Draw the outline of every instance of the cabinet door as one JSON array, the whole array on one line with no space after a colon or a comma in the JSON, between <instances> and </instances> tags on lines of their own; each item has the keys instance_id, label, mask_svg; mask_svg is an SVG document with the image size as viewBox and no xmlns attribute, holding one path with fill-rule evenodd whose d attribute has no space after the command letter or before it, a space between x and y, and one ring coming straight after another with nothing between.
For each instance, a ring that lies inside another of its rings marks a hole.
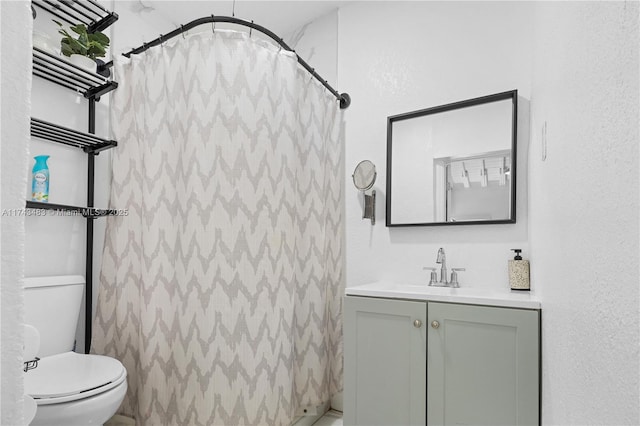
<instances>
[{"instance_id":1,"label":"cabinet door","mask_svg":"<svg viewBox=\"0 0 640 426\"><path fill-rule=\"evenodd\" d=\"M426 413L426 302L419 302L346 296L344 303L344 425L425 425Z\"/></svg>"},{"instance_id":2,"label":"cabinet door","mask_svg":"<svg viewBox=\"0 0 640 426\"><path fill-rule=\"evenodd\" d=\"M429 352L427 364L427 425L539 425L539 311L442 303L428 303L428 342Z\"/></svg>"}]
</instances>

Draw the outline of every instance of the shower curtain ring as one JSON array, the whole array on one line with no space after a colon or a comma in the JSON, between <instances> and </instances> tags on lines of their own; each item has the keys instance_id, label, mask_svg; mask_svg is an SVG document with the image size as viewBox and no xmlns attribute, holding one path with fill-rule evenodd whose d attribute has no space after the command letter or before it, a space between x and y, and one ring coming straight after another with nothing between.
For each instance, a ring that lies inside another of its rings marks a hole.
<instances>
[{"instance_id":1,"label":"shower curtain ring","mask_svg":"<svg viewBox=\"0 0 640 426\"><path fill-rule=\"evenodd\" d=\"M252 35L252 29L254 28L250 27L250 32L249 34L251 39ZM254 22L252 19L251 21L252 25Z\"/></svg>"},{"instance_id":2,"label":"shower curtain ring","mask_svg":"<svg viewBox=\"0 0 640 426\"><path fill-rule=\"evenodd\" d=\"M161 33L159 36L159 40L162 47L164 46L164 41L163 36Z\"/></svg>"},{"instance_id":3,"label":"shower curtain ring","mask_svg":"<svg viewBox=\"0 0 640 426\"><path fill-rule=\"evenodd\" d=\"M182 38L185 39L185 37L184 33L185 33L184 29L184 25L180 25Z\"/></svg>"},{"instance_id":4,"label":"shower curtain ring","mask_svg":"<svg viewBox=\"0 0 640 426\"><path fill-rule=\"evenodd\" d=\"M213 14L211 15L212 21L212 33L215 34L215 19Z\"/></svg>"}]
</instances>

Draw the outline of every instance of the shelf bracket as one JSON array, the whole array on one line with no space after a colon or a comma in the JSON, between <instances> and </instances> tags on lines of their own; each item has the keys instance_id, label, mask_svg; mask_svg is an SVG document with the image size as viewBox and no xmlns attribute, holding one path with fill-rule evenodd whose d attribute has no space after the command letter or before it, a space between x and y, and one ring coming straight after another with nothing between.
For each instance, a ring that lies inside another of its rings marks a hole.
<instances>
[{"instance_id":1,"label":"shelf bracket","mask_svg":"<svg viewBox=\"0 0 640 426\"><path fill-rule=\"evenodd\" d=\"M99 101L100 96L109 92L117 88L118 87L118 83L114 81L110 81L100 86L90 88L84 93L84 97L88 99L93 98L97 101Z\"/></svg>"},{"instance_id":2,"label":"shelf bracket","mask_svg":"<svg viewBox=\"0 0 640 426\"><path fill-rule=\"evenodd\" d=\"M117 146L117 142L114 140L110 140L105 143L88 147L84 147L83 150L86 153L93 153L97 155L102 151L112 148Z\"/></svg>"},{"instance_id":3,"label":"shelf bracket","mask_svg":"<svg viewBox=\"0 0 640 426\"><path fill-rule=\"evenodd\" d=\"M98 31L101 31L107 28L118 20L119 16L115 12L111 12L100 20L96 22L93 22L88 26L87 31L89 33L94 33Z\"/></svg>"}]
</instances>

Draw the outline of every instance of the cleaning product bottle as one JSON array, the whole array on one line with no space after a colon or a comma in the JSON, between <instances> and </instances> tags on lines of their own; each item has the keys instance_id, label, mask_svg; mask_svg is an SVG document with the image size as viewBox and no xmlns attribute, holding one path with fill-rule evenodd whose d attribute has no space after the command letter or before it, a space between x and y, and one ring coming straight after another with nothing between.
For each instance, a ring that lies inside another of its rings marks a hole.
<instances>
[{"instance_id":1,"label":"cleaning product bottle","mask_svg":"<svg viewBox=\"0 0 640 426\"><path fill-rule=\"evenodd\" d=\"M32 201L43 202L49 202L49 169L47 163L48 155L40 155L35 157L34 156L35 162L32 172Z\"/></svg>"},{"instance_id":2,"label":"cleaning product bottle","mask_svg":"<svg viewBox=\"0 0 640 426\"><path fill-rule=\"evenodd\" d=\"M530 291L530 266L528 260L523 260L520 254L522 250L520 249L512 249L516 254L513 260L509 260L508 265L509 279L510 285L512 290L519 290Z\"/></svg>"}]
</instances>

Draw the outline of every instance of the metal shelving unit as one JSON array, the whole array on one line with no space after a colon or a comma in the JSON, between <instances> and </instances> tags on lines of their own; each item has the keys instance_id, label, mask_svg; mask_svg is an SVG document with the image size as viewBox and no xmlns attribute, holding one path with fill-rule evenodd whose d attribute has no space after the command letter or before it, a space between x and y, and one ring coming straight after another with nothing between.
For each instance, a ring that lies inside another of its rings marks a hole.
<instances>
[{"instance_id":1,"label":"metal shelving unit","mask_svg":"<svg viewBox=\"0 0 640 426\"><path fill-rule=\"evenodd\" d=\"M98 74L90 72L69 62L61 57L52 54L36 47L33 47L33 74L44 79L76 92L80 92L85 98L98 100L103 95L113 90L118 87L117 82L108 79Z\"/></svg>"},{"instance_id":2,"label":"metal shelving unit","mask_svg":"<svg viewBox=\"0 0 640 426\"><path fill-rule=\"evenodd\" d=\"M31 118L31 135L42 139L82 149L85 153L97 153L110 148L117 146L116 140L109 140L101 138L89 133L85 133L70 129L59 125L35 118Z\"/></svg>"},{"instance_id":3,"label":"metal shelving unit","mask_svg":"<svg viewBox=\"0 0 640 426\"><path fill-rule=\"evenodd\" d=\"M37 7L50 13L60 20L70 25L84 23L90 33L103 30L107 28L118 20L118 15L105 9L102 5L93 0L32 0L32 5Z\"/></svg>"},{"instance_id":4,"label":"metal shelving unit","mask_svg":"<svg viewBox=\"0 0 640 426\"><path fill-rule=\"evenodd\" d=\"M74 212L86 218L85 301L85 353L89 352L91 343L93 254L93 225L96 218L116 214L115 210L96 209L94 206L95 158L101 151L117 146L117 142L95 136L96 118L96 104L102 95L106 94L118 87L118 83L95 73L90 72L44 50L33 47L33 75L83 95L88 100L88 132L84 133L35 118L31 118L31 136L52 142L81 149L87 154L87 207L49 203L44 203L28 201L25 206L30 209L42 209L55 211ZM71 25L83 23L87 26L89 32L102 31L118 20L118 15L107 10L93 0L32 0L32 5L47 11L60 20Z\"/></svg>"}]
</instances>

